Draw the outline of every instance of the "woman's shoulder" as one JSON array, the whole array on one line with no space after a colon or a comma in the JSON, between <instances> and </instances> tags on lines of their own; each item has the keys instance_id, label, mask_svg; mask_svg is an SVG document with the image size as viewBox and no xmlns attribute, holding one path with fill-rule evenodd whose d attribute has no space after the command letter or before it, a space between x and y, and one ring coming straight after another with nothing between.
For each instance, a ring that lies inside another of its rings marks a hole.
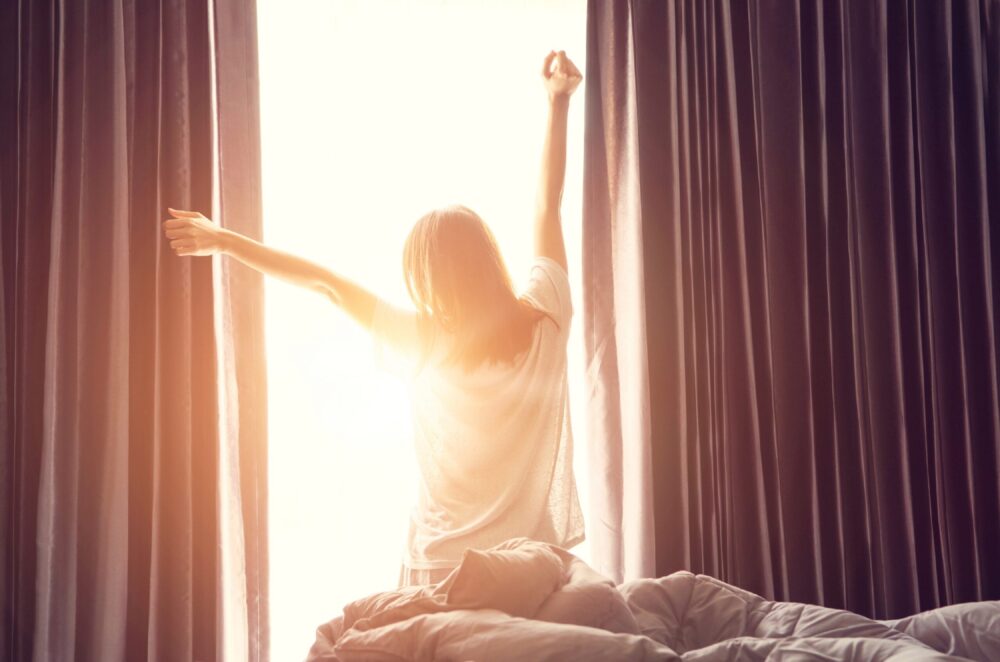
<instances>
[{"instance_id":1,"label":"woman's shoulder","mask_svg":"<svg viewBox=\"0 0 1000 662\"><path fill-rule=\"evenodd\" d=\"M558 263L550 258L538 255L532 265L528 282L522 294L522 298L538 309L545 313L561 328L567 327L573 313L573 309L569 279L566 270Z\"/></svg>"}]
</instances>

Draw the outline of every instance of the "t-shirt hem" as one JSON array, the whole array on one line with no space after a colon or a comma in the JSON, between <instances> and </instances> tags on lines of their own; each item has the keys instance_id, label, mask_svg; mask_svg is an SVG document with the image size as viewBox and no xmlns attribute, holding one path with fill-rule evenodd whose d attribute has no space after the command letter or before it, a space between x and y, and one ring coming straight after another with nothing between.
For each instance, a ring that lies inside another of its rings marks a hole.
<instances>
[{"instance_id":1,"label":"t-shirt hem","mask_svg":"<svg viewBox=\"0 0 1000 662\"><path fill-rule=\"evenodd\" d=\"M563 543L558 545L564 549L568 550L577 545L585 541L586 538L584 532L578 535Z\"/></svg>"}]
</instances>

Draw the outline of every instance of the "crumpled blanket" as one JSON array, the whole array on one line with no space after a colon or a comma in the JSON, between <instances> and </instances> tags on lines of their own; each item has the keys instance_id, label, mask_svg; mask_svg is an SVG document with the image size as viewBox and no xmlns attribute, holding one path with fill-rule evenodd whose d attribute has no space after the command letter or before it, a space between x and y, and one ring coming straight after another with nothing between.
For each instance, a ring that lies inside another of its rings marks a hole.
<instances>
[{"instance_id":1,"label":"crumpled blanket","mask_svg":"<svg viewBox=\"0 0 1000 662\"><path fill-rule=\"evenodd\" d=\"M955 659L1000 660L1000 601L954 605L891 621L875 621L851 612L806 604L771 601L708 576L679 571L663 578L634 580L617 586L564 549L519 537L487 551L467 550L460 566L438 585L377 593L348 604L342 615L320 626L306 662L370 660L716 660L946 660Z\"/></svg>"}]
</instances>

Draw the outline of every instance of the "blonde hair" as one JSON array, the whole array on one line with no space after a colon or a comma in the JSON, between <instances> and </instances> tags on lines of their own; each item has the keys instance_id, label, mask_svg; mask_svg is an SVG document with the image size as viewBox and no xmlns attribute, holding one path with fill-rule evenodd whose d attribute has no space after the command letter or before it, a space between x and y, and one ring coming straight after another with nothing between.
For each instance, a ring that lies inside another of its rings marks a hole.
<instances>
[{"instance_id":1,"label":"blonde hair","mask_svg":"<svg viewBox=\"0 0 1000 662\"><path fill-rule=\"evenodd\" d=\"M485 363L512 363L532 342L535 323L548 315L517 296L493 234L480 217L468 207L454 205L429 212L418 220L406 240L403 258L403 267L408 291L421 316L425 330L434 322L455 338L449 358L469 370Z\"/></svg>"}]
</instances>

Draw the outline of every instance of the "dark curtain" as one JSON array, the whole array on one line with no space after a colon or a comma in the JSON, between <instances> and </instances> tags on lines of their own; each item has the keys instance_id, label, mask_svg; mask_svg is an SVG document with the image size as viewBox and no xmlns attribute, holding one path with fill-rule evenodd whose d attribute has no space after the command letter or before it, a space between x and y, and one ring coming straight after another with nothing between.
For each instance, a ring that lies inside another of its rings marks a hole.
<instances>
[{"instance_id":1,"label":"dark curtain","mask_svg":"<svg viewBox=\"0 0 1000 662\"><path fill-rule=\"evenodd\" d=\"M73 0L16 0L0 3L0 211L2 215L2 296L0 520L2 543L0 658L14 660L162 660L267 659L266 472L261 283L243 272L230 272L210 259L179 259L170 252L159 227L167 206L205 210L241 232L260 236L260 211L254 3L234 0Z\"/></svg>"},{"instance_id":2,"label":"dark curtain","mask_svg":"<svg viewBox=\"0 0 1000 662\"><path fill-rule=\"evenodd\" d=\"M615 576L663 575L682 568L709 574L772 598L819 603L888 618L951 603L1000 597L1000 410L998 406L998 331L1000 255L1000 4L994 0L939 2L870 0L738 2L590 0L588 24L584 222L585 324L591 386L590 439L593 470L591 534L599 567Z\"/></svg>"}]
</instances>

